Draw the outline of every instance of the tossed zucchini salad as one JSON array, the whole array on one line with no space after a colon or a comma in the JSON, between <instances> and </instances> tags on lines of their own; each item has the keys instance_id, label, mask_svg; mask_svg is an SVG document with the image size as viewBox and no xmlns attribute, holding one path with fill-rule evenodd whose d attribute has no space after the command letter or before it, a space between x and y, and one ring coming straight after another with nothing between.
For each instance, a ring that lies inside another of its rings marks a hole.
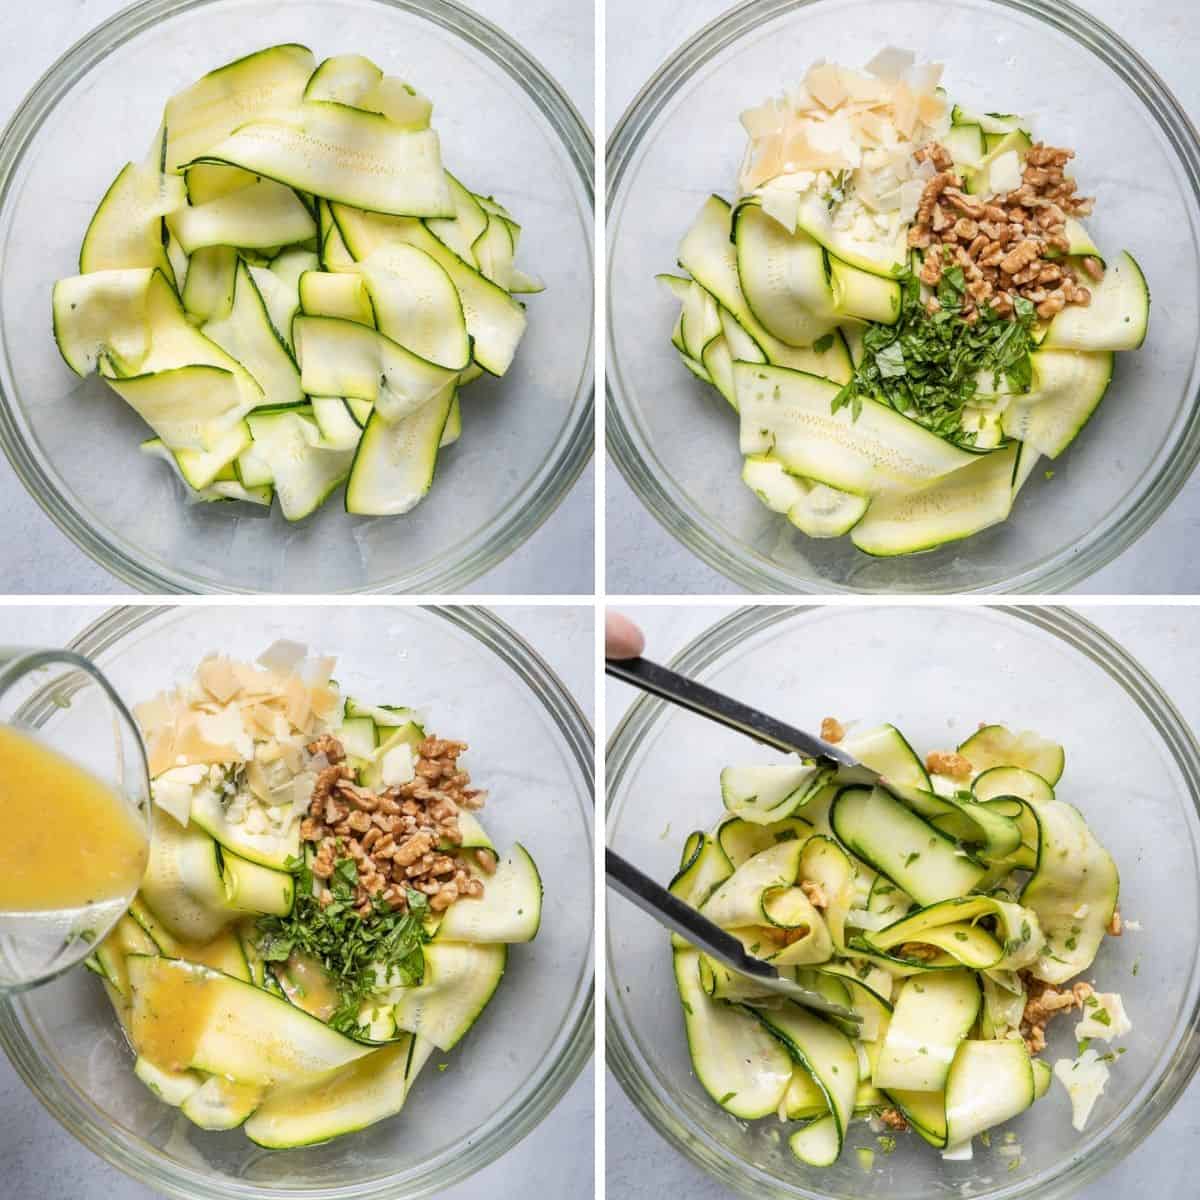
<instances>
[{"instance_id":1,"label":"tossed zucchini salad","mask_svg":"<svg viewBox=\"0 0 1200 1200\"><path fill-rule=\"evenodd\" d=\"M81 377L96 372L153 430L140 449L165 460L179 475L190 501L240 501L269 507L276 497L285 519L301 520L322 505L344 481L347 513L390 516L410 511L431 488L439 453L462 434L460 390L480 374L504 375L527 327L519 295L542 287L513 265L521 229L501 203L469 189L443 167L429 99L360 55L341 55L317 64L307 47L282 44L215 69L168 101L159 134L146 161L124 165L87 227L79 257L80 275L57 282L53 296L54 333L65 362Z\"/></svg>"},{"instance_id":2,"label":"tossed zucchini salad","mask_svg":"<svg viewBox=\"0 0 1200 1200\"><path fill-rule=\"evenodd\" d=\"M277 642L254 665L214 656L202 661L193 681L136 708L149 753L155 811L149 866L133 907L87 962L102 981L135 1056L134 1073L160 1098L205 1130L243 1129L251 1140L270 1149L309 1145L366 1127L399 1112L422 1065L460 1040L488 1005L505 972L508 944L532 941L540 924L541 882L533 860L519 843L500 854L476 816L486 797L459 762L466 744L431 736L412 709L372 706L341 695L331 676L334 659L307 657L303 647Z\"/></svg>"},{"instance_id":3,"label":"tossed zucchini salad","mask_svg":"<svg viewBox=\"0 0 1200 1200\"><path fill-rule=\"evenodd\" d=\"M1054 794L1065 764L1062 747L1030 733L1015 734L999 725L983 726L954 751L931 753L923 763L897 729L889 725L845 739L844 748L884 777L891 790L843 783L835 770L808 763L729 767L720 776L725 813L713 832L693 832L670 890L742 941L749 951L861 1016L861 1026L821 1017L764 989L674 938L674 968L695 1075L714 1101L738 1118L804 1122L789 1134L790 1149L807 1165L828 1166L840 1156L856 1117L870 1122L885 1153L895 1148L895 1132L909 1129L949 1157L970 1157L972 1140L1025 1111L1059 1078L1072 1099L1074 1128L1082 1130L1121 1049L1088 1045L1109 1042L1132 1029L1118 993L1101 993L1083 979L1106 936L1120 934L1117 868L1078 810ZM1048 1020L1075 1010L1077 1057L1043 1061ZM843 729L829 718L823 736L842 741Z\"/></svg>"},{"instance_id":4,"label":"tossed zucchini salad","mask_svg":"<svg viewBox=\"0 0 1200 1200\"><path fill-rule=\"evenodd\" d=\"M1018 493L1042 459L1059 457L1097 408L1111 381L1114 352L1140 347L1148 331L1149 291L1136 262L1126 251L1105 259L1081 222L1093 209L1066 168L1074 152L1034 139L1031 121L1017 116L973 113L951 103L940 86L941 66L916 64L910 53L887 49L858 72L823 62L811 68L799 86L741 115L749 140L732 205L716 195L707 200L678 250L685 276L659 276L682 307L671 338L685 365L737 411L744 480L765 505L812 538L850 536L856 548L875 556L903 555L937 547L1006 521Z\"/></svg>"}]
</instances>

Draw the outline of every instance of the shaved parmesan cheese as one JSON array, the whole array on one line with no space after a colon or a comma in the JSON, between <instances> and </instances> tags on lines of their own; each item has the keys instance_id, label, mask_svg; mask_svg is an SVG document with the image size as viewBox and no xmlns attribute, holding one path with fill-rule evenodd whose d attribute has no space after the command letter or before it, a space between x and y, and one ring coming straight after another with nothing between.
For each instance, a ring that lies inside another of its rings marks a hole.
<instances>
[{"instance_id":1,"label":"shaved parmesan cheese","mask_svg":"<svg viewBox=\"0 0 1200 1200\"><path fill-rule=\"evenodd\" d=\"M311 699L309 690L298 675L291 675L288 679L285 695L287 706L287 718L291 725L298 730L304 730L308 728L311 715Z\"/></svg>"},{"instance_id":2,"label":"shaved parmesan cheese","mask_svg":"<svg viewBox=\"0 0 1200 1200\"><path fill-rule=\"evenodd\" d=\"M313 689L328 687L337 662L335 657L325 656L310 660L303 673L304 681Z\"/></svg>"},{"instance_id":3,"label":"shaved parmesan cheese","mask_svg":"<svg viewBox=\"0 0 1200 1200\"><path fill-rule=\"evenodd\" d=\"M208 770L203 764L169 768L151 782L152 801L161 809L169 814L181 825L187 827L194 789L207 778Z\"/></svg>"},{"instance_id":4,"label":"shaved parmesan cheese","mask_svg":"<svg viewBox=\"0 0 1200 1200\"><path fill-rule=\"evenodd\" d=\"M997 156L990 165L989 175L991 190L998 194L1017 190L1022 184L1022 171L1019 156L1015 150L1009 150Z\"/></svg>"},{"instance_id":5,"label":"shaved parmesan cheese","mask_svg":"<svg viewBox=\"0 0 1200 1200\"><path fill-rule=\"evenodd\" d=\"M1055 1062L1053 1069L1054 1075L1066 1089L1072 1105L1072 1123L1075 1130L1082 1132L1096 1103L1103 1092L1109 1077L1109 1070L1096 1051L1088 1048L1076 1060L1062 1059Z\"/></svg>"},{"instance_id":6,"label":"shaved parmesan cheese","mask_svg":"<svg viewBox=\"0 0 1200 1200\"><path fill-rule=\"evenodd\" d=\"M164 772L177 762L178 756L175 750L173 734L169 731L162 731L146 739L147 763L149 773L152 778Z\"/></svg>"},{"instance_id":7,"label":"shaved parmesan cheese","mask_svg":"<svg viewBox=\"0 0 1200 1200\"><path fill-rule=\"evenodd\" d=\"M791 233L804 224L814 200L833 229L852 232L855 252L892 262L898 237L915 213L919 198L915 188L903 188L912 179L928 179L928 167L913 160L916 148L943 134L948 124L947 104L936 88L943 72L939 64L916 65L913 53L889 48L876 55L864 73L821 61L809 69L802 84L740 115L749 140L737 181L742 194L761 196L764 211ZM788 191L802 194L799 203L783 198ZM888 218L875 224L874 215Z\"/></svg>"},{"instance_id":8,"label":"shaved parmesan cheese","mask_svg":"<svg viewBox=\"0 0 1200 1200\"><path fill-rule=\"evenodd\" d=\"M913 52L889 46L882 49L866 64L865 69L869 74L891 82L899 82L915 63L915 56Z\"/></svg>"},{"instance_id":9,"label":"shaved parmesan cheese","mask_svg":"<svg viewBox=\"0 0 1200 1200\"><path fill-rule=\"evenodd\" d=\"M906 224L911 223L918 209L926 181L918 178L905 181L900 187L898 193L898 212L901 221Z\"/></svg>"},{"instance_id":10,"label":"shaved parmesan cheese","mask_svg":"<svg viewBox=\"0 0 1200 1200\"><path fill-rule=\"evenodd\" d=\"M175 717L175 704L169 693L161 693L149 701L134 706L134 715L144 735L148 737L160 730L169 729L173 725Z\"/></svg>"},{"instance_id":11,"label":"shaved parmesan cheese","mask_svg":"<svg viewBox=\"0 0 1200 1200\"><path fill-rule=\"evenodd\" d=\"M917 97L904 81L896 85L892 100L893 123L898 131L906 137L911 139L917 119Z\"/></svg>"},{"instance_id":12,"label":"shaved parmesan cheese","mask_svg":"<svg viewBox=\"0 0 1200 1200\"><path fill-rule=\"evenodd\" d=\"M815 100L827 109L834 110L847 99L847 90L842 78L844 72L838 67L831 64L820 64L811 68L806 77L805 83L808 91Z\"/></svg>"},{"instance_id":13,"label":"shaved parmesan cheese","mask_svg":"<svg viewBox=\"0 0 1200 1200\"><path fill-rule=\"evenodd\" d=\"M1101 1039L1109 1043L1115 1038L1124 1036L1132 1030L1133 1026L1124 1008L1121 996L1116 993L1096 993L1085 1000L1083 1008L1084 1016L1075 1026L1076 1039Z\"/></svg>"},{"instance_id":14,"label":"shaved parmesan cheese","mask_svg":"<svg viewBox=\"0 0 1200 1200\"><path fill-rule=\"evenodd\" d=\"M247 764L244 777L246 784L254 796L260 800L266 802L271 794L270 782L261 760L257 758Z\"/></svg>"},{"instance_id":15,"label":"shaved parmesan cheese","mask_svg":"<svg viewBox=\"0 0 1200 1200\"><path fill-rule=\"evenodd\" d=\"M202 687L221 705L225 705L242 690L242 684L227 658L213 657L202 661L197 671L197 678Z\"/></svg>"},{"instance_id":16,"label":"shaved parmesan cheese","mask_svg":"<svg viewBox=\"0 0 1200 1200\"><path fill-rule=\"evenodd\" d=\"M295 670L308 656L307 646L281 638L267 648L256 661L268 670L282 674L288 674Z\"/></svg>"},{"instance_id":17,"label":"shaved parmesan cheese","mask_svg":"<svg viewBox=\"0 0 1200 1200\"><path fill-rule=\"evenodd\" d=\"M313 715L322 720L328 720L333 716L340 703L340 697L336 689L327 685L310 687L310 705Z\"/></svg>"},{"instance_id":18,"label":"shaved parmesan cheese","mask_svg":"<svg viewBox=\"0 0 1200 1200\"><path fill-rule=\"evenodd\" d=\"M794 233L799 212L800 193L796 190L770 185L761 191L761 205L764 213L774 219L789 233Z\"/></svg>"},{"instance_id":19,"label":"shaved parmesan cheese","mask_svg":"<svg viewBox=\"0 0 1200 1200\"><path fill-rule=\"evenodd\" d=\"M380 761L381 776L386 787L398 786L412 781L415 777L415 767L411 746L406 743L400 743L387 751Z\"/></svg>"},{"instance_id":20,"label":"shaved parmesan cheese","mask_svg":"<svg viewBox=\"0 0 1200 1200\"><path fill-rule=\"evenodd\" d=\"M928 95L935 95L943 74L943 65L935 63L923 64L919 65L914 63L906 73L906 80L914 93Z\"/></svg>"},{"instance_id":21,"label":"shaved parmesan cheese","mask_svg":"<svg viewBox=\"0 0 1200 1200\"><path fill-rule=\"evenodd\" d=\"M308 811L312 796L312 791L317 777L310 772L305 772L296 776L293 780L292 816L296 819L304 817Z\"/></svg>"}]
</instances>

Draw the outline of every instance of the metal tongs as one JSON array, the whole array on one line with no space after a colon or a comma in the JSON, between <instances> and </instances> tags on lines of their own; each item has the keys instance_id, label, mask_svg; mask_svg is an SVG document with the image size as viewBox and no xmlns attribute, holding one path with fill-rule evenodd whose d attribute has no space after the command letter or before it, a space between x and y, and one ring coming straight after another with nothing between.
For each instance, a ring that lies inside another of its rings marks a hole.
<instances>
[{"instance_id":1,"label":"metal tongs","mask_svg":"<svg viewBox=\"0 0 1200 1200\"><path fill-rule=\"evenodd\" d=\"M735 730L776 749L838 766L845 782L889 787L880 774L832 743L791 726L657 664L641 658L606 660L606 673L641 690ZM767 989L809 1008L859 1025L861 1015L782 975L774 966L749 954L740 941L707 919L609 848L606 852L606 874L613 889L693 945L731 969L755 979Z\"/></svg>"}]
</instances>

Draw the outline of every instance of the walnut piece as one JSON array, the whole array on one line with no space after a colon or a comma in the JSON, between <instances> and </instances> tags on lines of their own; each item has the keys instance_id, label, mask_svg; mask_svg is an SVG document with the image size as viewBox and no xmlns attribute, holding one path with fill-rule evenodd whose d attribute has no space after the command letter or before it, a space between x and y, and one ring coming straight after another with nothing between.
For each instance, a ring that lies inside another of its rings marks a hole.
<instances>
[{"instance_id":1,"label":"walnut piece","mask_svg":"<svg viewBox=\"0 0 1200 1200\"><path fill-rule=\"evenodd\" d=\"M428 895L431 911L442 912L460 899L477 899L484 894L484 881L472 872L468 852L452 849L462 845L459 810L482 807L487 792L470 788L470 774L458 766L458 758L467 748L466 743L427 736L416 748L415 777L410 783L376 792L357 784L354 773L345 763L345 749L336 737L326 734L308 744L309 753L323 755L330 765L317 772L308 814L300 824L301 842L318 847L311 867L316 880L331 879L337 860L349 857L357 864L358 884L352 902L355 913L366 919L373 913L375 897L395 911L408 906L407 888ZM497 862L493 852L481 848L474 851L474 863L485 876L495 873ZM325 887L318 898L323 905L330 902L333 894Z\"/></svg>"},{"instance_id":2,"label":"walnut piece","mask_svg":"<svg viewBox=\"0 0 1200 1200\"><path fill-rule=\"evenodd\" d=\"M1037 1054L1046 1047L1045 1026L1058 1014L1082 1007L1087 998L1093 994L1092 985L1082 981L1077 982L1068 990L1060 990L1043 981L1035 979L1026 972L1020 972L1026 986L1026 1001L1020 1024L1020 1031L1031 1054Z\"/></svg>"},{"instance_id":3,"label":"walnut piece","mask_svg":"<svg viewBox=\"0 0 1200 1200\"><path fill-rule=\"evenodd\" d=\"M1020 187L1003 195L983 196L966 193L945 148L934 142L913 152L917 162L931 161L939 171L925 185L908 237L909 247L926 251L919 274L922 283L935 288L949 265L960 264L969 286L962 300L962 316L973 324L981 308L989 306L1002 318L1014 315L1017 297L1032 302L1041 320L1048 320L1070 304L1089 305L1091 292L1080 286L1074 268L1056 259L1071 251L1065 221L1092 211L1093 199L1077 196L1077 183L1065 174L1065 165L1073 156L1073 151L1037 143L1027 151ZM1086 256L1079 267L1094 282L1103 279L1104 267L1098 258ZM929 313L937 312L936 304L926 303Z\"/></svg>"},{"instance_id":4,"label":"walnut piece","mask_svg":"<svg viewBox=\"0 0 1200 1200\"><path fill-rule=\"evenodd\" d=\"M845 727L834 717L824 717L821 723L820 730L820 736L824 741L834 744L840 743L845 736Z\"/></svg>"},{"instance_id":5,"label":"walnut piece","mask_svg":"<svg viewBox=\"0 0 1200 1200\"><path fill-rule=\"evenodd\" d=\"M927 755L925 764L928 772L945 776L958 780L969 779L973 771L973 767L969 760L957 752L932 751Z\"/></svg>"}]
</instances>

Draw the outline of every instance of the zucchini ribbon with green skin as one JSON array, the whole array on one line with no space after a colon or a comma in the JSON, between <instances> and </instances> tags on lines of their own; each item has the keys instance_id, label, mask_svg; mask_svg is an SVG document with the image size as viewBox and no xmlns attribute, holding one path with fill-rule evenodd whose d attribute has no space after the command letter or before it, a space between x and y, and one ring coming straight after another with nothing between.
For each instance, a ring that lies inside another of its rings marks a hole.
<instances>
[{"instance_id":1,"label":"zucchini ribbon with green skin","mask_svg":"<svg viewBox=\"0 0 1200 1200\"><path fill-rule=\"evenodd\" d=\"M916 349L917 336L946 329L948 297L937 292L938 312L928 313L934 290L920 282L921 256L907 247L908 223L867 247L833 217L834 205L846 199L842 183L827 196L766 183L731 203L710 195L680 242L676 260L683 273L657 276L680 309L669 340L692 377L715 388L737 416L743 480L765 506L814 539L846 536L864 554L886 557L919 553L971 536L1009 519L1018 495L1043 457L1057 459L1078 436L1108 391L1116 352L1140 348L1149 327L1150 289L1135 259L1125 250L1108 261L1087 305L1070 304L1048 321L1035 321L1032 303L1021 323L1019 366L976 348L964 379L959 370L963 345L982 329L1011 350L1010 326L1000 321L956 324L963 336L949 351L933 334L925 341L941 354ZM993 120L956 110L959 116L941 141L969 193L988 196L997 159L1021 168L1033 141L1025 129L983 130ZM1072 216L1065 223L1070 267L1104 261L1083 225ZM954 390L948 414L927 399L940 370ZM916 379L908 391L888 387L890 381Z\"/></svg>"},{"instance_id":2,"label":"zucchini ribbon with green skin","mask_svg":"<svg viewBox=\"0 0 1200 1200\"><path fill-rule=\"evenodd\" d=\"M891 1106L900 1111L920 1136L940 1149L954 1149L1025 1110L1049 1088L1051 1068L1031 1054L1019 1035L1028 978L1061 984L1091 966L1116 905L1116 868L1078 812L1054 793L1064 765L1063 747L1034 735L986 725L956 748L972 768L968 780L932 776L899 731L889 725L845 739L844 748L885 776L891 790L840 784L833 772L805 763L728 767L720 775L725 814L712 831L691 832L669 890L741 940L748 950L861 1016L858 1028L802 1009L673 937L675 972L695 1075L712 1099L743 1120L767 1116L807 1123L788 1137L792 1152L809 1165L829 1165L839 1156L851 1118Z\"/></svg>"},{"instance_id":3,"label":"zucchini ribbon with green skin","mask_svg":"<svg viewBox=\"0 0 1200 1200\"><path fill-rule=\"evenodd\" d=\"M431 490L439 457L462 435L461 390L484 373L502 377L510 367L528 323L520 295L542 291L542 284L515 266L521 227L495 198L473 193L444 168L429 100L360 55L340 55L318 64L308 48L290 44L266 48L213 71L169 99L156 141L145 161L126 164L101 201L84 236L77 276L57 282L52 297L54 336L66 364L81 377L96 372L151 428L140 451L169 464L189 503L235 501L279 509L289 522L308 518L345 484L345 511L359 516L393 516L410 512Z\"/></svg>"}]
</instances>

